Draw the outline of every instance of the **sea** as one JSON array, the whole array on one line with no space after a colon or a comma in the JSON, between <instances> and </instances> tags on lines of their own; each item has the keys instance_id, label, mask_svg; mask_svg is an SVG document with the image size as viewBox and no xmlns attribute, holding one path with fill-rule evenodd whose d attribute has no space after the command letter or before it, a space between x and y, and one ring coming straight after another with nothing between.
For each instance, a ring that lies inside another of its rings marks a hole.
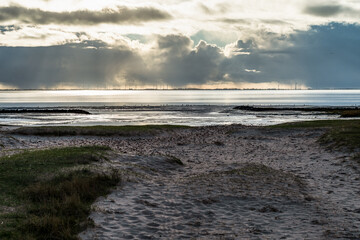
<instances>
[{"instance_id":1,"label":"sea","mask_svg":"<svg viewBox=\"0 0 360 240\"><path fill-rule=\"evenodd\" d=\"M0 113L0 125L21 126L44 126L48 125L65 126L123 125L169 124L178 125L200 126L234 124L258 126L272 125L287 122L327 119L338 119L338 115L329 115L322 112L280 111L256 112L233 109L237 106L262 106L285 107L339 106L356 107L360 106L360 90L27 90L17 91L0 91L0 109L82 109L92 114L46 113Z\"/></svg>"}]
</instances>

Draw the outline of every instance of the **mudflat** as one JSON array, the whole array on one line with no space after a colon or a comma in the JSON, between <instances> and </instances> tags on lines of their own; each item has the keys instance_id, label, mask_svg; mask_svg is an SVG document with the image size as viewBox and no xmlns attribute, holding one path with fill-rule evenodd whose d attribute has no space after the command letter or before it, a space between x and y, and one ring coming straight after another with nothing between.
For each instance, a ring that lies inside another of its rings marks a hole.
<instances>
[{"instance_id":1,"label":"mudflat","mask_svg":"<svg viewBox=\"0 0 360 240\"><path fill-rule=\"evenodd\" d=\"M107 160L94 163L96 169L115 169L121 173L123 182L107 196L99 198L93 206L90 217L94 222L94 226L79 234L80 239L260 239L360 239L360 165L354 158L355 151L347 151L330 147L318 140L329 130L325 128L285 128L249 127L238 125L191 128L181 127L137 132L133 135L109 134L109 136L98 136L78 133L70 136L65 134L39 136L33 135L24 135L9 128L3 128L0 139L2 146L1 155L7 155L27 149L38 149L70 146L103 145L109 146L112 150Z\"/></svg>"}]
</instances>

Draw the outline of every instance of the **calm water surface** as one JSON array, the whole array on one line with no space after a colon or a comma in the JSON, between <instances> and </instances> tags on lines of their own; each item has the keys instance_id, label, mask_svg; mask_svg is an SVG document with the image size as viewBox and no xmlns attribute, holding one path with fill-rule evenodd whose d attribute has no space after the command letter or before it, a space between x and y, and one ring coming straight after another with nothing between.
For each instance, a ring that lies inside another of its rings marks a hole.
<instances>
[{"instance_id":1,"label":"calm water surface","mask_svg":"<svg viewBox=\"0 0 360 240\"><path fill-rule=\"evenodd\" d=\"M175 90L171 91L161 90L134 91L124 90L71 90L67 91L0 91L0 107L39 107L70 106L104 106L143 105L177 105L181 104L196 105L255 105L259 104L266 105L293 105L324 105L339 106L360 105L360 90L256 90Z\"/></svg>"},{"instance_id":2,"label":"calm water surface","mask_svg":"<svg viewBox=\"0 0 360 240\"><path fill-rule=\"evenodd\" d=\"M285 122L320 119L331 119L339 117L313 113L285 112L278 113L274 112L266 112L258 113L233 110L233 106L242 105L294 105L299 106L303 105L318 106L360 106L360 90L227 90L176 90L172 91L160 90L135 91L121 90L73 90L69 91L0 91L0 108L52 107L77 107L90 111L92 115L64 114L0 114L0 124L7 125L31 125L35 126L48 125L132 125L155 124L180 124L196 126L238 123L248 125L270 125Z\"/></svg>"}]
</instances>

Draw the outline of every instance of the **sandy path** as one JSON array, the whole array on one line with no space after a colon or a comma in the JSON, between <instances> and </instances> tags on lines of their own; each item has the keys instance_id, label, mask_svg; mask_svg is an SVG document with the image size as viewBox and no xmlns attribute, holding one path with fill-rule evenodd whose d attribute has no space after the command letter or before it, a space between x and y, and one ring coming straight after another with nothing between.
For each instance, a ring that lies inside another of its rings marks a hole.
<instances>
[{"instance_id":1,"label":"sandy path","mask_svg":"<svg viewBox=\"0 0 360 240\"><path fill-rule=\"evenodd\" d=\"M121 170L129 180L107 197L99 200L92 215L96 227L81 234L83 239L174 239L185 238L208 239L336 239L360 239L360 203L359 168L345 153L329 151L315 141L322 134L322 130L280 130L235 126L207 127L192 129L182 129L152 137L121 138L117 137L76 137L48 138L14 136L17 140L11 139L12 148L35 148L49 146L104 144L111 146L117 153L108 164ZM169 162L166 156L176 156L186 165L182 166ZM4 142L4 149L11 147Z\"/></svg>"}]
</instances>

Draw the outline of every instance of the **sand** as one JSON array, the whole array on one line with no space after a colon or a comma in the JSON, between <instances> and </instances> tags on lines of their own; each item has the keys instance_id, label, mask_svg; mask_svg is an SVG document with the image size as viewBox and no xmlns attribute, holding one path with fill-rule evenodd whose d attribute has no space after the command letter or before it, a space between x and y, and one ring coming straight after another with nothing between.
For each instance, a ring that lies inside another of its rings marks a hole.
<instances>
[{"instance_id":1,"label":"sand","mask_svg":"<svg viewBox=\"0 0 360 240\"><path fill-rule=\"evenodd\" d=\"M71 137L44 137L9 135L3 133L0 137L3 155L20 149L100 144L110 146L114 151L109 160L99 163L97 169L114 168L122 173L124 181L109 195L99 199L93 206L93 211L90 217L96 226L78 235L83 239L360 239L360 166L352 160L349 153L331 150L319 144L317 140L324 130L294 129L289 130L233 125L184 129L179 129L154 136L120 137L75 136ZM180 159L184 165L178 164L172 157Z\"/></svg>"}]
</instances>

